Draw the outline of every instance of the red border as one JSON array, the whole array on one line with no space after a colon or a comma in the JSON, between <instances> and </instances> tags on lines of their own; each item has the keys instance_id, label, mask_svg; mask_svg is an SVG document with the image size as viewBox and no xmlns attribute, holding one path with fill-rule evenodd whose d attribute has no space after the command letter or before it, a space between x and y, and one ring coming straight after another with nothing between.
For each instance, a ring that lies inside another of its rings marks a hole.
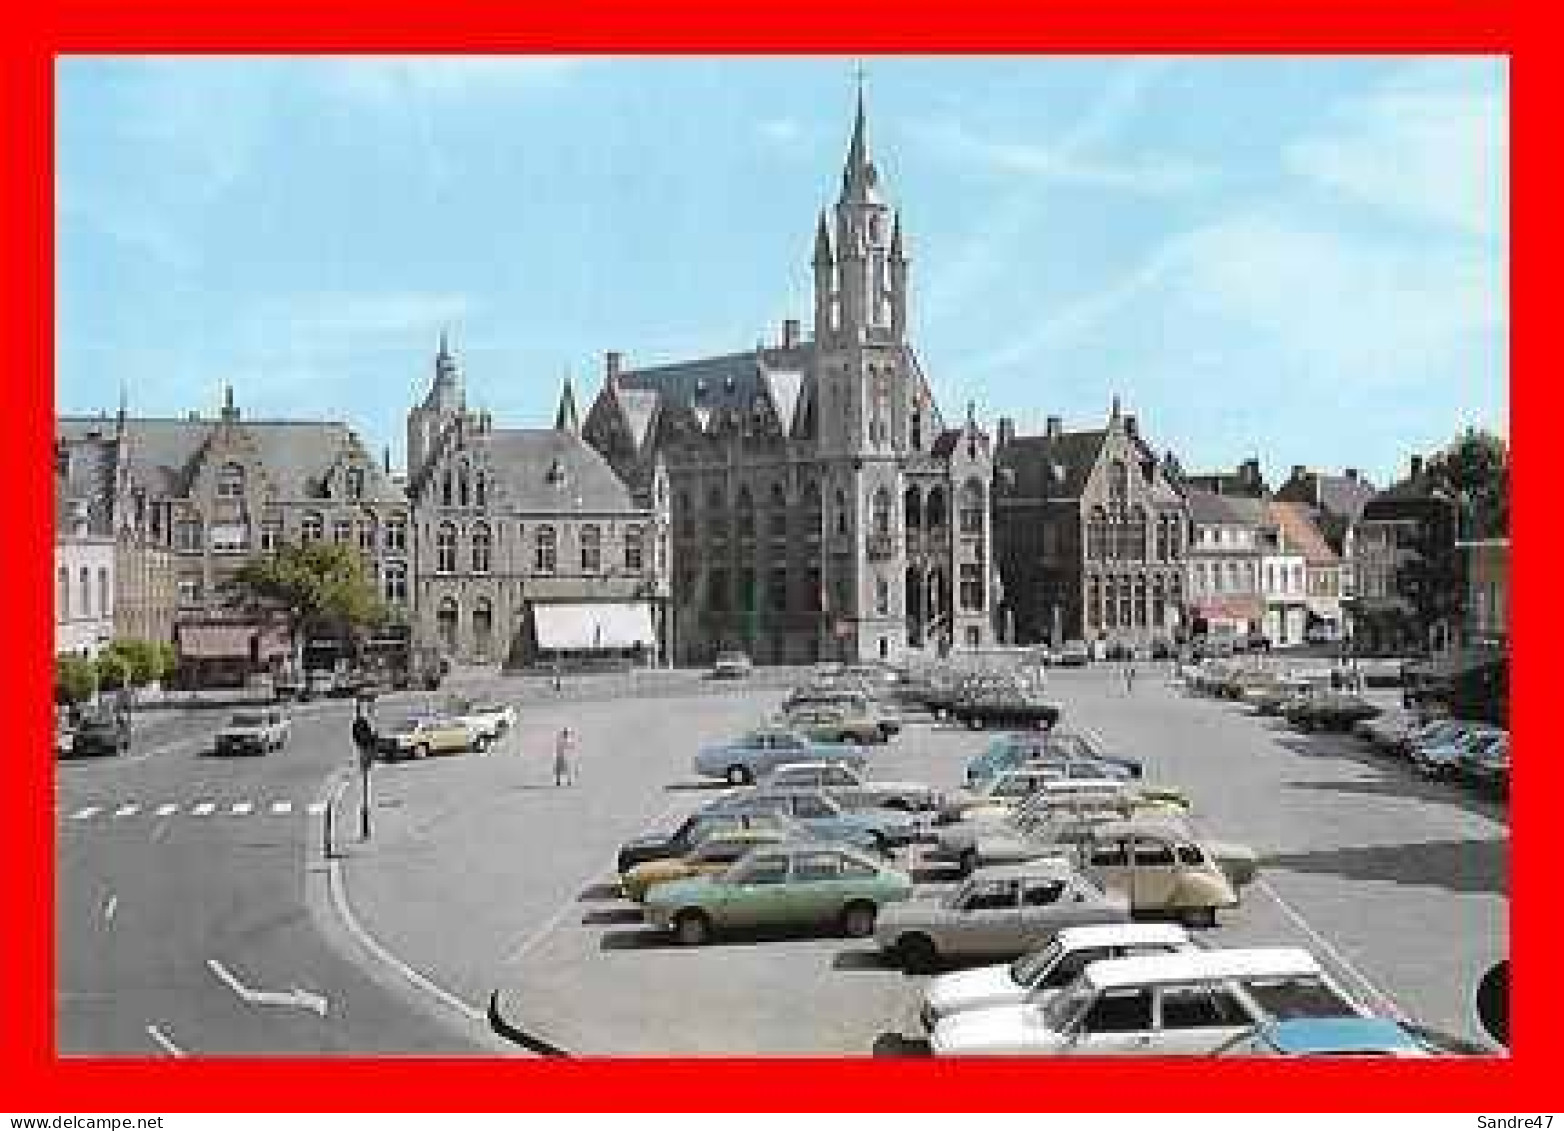
<instances>
[{"instance_id":1,"label":"red border","mask_svg":"<svg viewBox=\"0 0 1564 1131\"><path fill-rule=\"evenodd\" d=\"M1548 87L1559 86L1535 36L1522 48L1521 12L1511 0L1074 0L987 0L920 11L886 0L792 2L784 12L708 0L673 7L614 0L586 9L524 13L484 0L349 0L327 7L300 0L250 5L96 0L38 10L13 31L0 72L0 111L9 121L0 247L17 250L6 271L10 420L0 462L23 519L9 522L4 616L23 645L0 652L0 674L26 724L25 739L6 752L7 816L0 826L8 873L6 926L0 930L7 1104L54 1112L251 1110L270 1103L311 1110L977 1110L1089 1109L1505 1111L1557 1109L1548 1048L1561 1016L1555 976L1545 954L1549 914L1536 900L1547 881L1536 853L1515 860L1515 885L1533 894L1513 914L1517 994L1513 1022L1519 1052L1511 1061L1381 1065L1043 1064L867 1060L781 1065L769 1061L477 1062L388 1060L58 1061L52 1054L53 968L51 765L48 754L49 546L48 439L52 424L52 57L70 53L550 52L919 53L1255 52L1366 53L1474 52L1511 54L1519 209L1542 191ZM1517 468L1515 514L1527 552L1515 563L1516 653L1542 661L1541 642L1553 637L1542 586L1544 528L1545 457L1525 458L1556 397L1540 349L1517 332L1514 343ZM1527 214L1527 250L1514 287L1512 325L1543 301L1555 225L1546 223L1553 202L1538 201ZM1549 801L1553 751L1527 741L1513 806L1515 826L1535 830ZM1526 661L1515 666L1515 727L1541 740L1543 669Z\"/></svg>"}]
</instances>

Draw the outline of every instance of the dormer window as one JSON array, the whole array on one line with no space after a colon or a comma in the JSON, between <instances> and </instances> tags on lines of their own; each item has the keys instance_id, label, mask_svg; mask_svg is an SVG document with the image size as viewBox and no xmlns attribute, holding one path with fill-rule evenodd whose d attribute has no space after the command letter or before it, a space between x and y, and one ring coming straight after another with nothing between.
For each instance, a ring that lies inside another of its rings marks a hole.
<instances>
[{"instance_id":1,"label":"dormer window","mask_svg":"<svg viewBox=\"0 0 1564 1131\"><path fill-rule=\"evenodd\" d=\"M346 497L353 500L362 499L364 492L365 474L363 469L359 467L352 467L347 470L345 477Z\"/></svg>"},{"instance_id":2,"label":"dormer window","mask_svg":"<svg viewBox=\"0 0 1564 1131\"><path fill-rule=\"evenodd\" d=\"M241 498L244 493L245 472L243 467L236 463L226 463L219 471L215 487L217 498Z\"/></svg>"}]
</instances>

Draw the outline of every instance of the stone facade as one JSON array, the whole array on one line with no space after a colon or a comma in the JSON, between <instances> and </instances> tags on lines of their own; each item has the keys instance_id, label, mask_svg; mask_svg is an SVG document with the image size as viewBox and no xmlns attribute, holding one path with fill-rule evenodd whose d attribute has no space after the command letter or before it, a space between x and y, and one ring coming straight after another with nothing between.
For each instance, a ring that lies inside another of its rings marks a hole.
<instances>
[{"instance_id":1,"label":"stone facade","mask_svg":"<svg viewBox=\"0 0 1564 1131\"><path fill-rule=\"evenodd\" d=\"M1020 438L1008 421L1001 421L994 482L995 536L1007 623L1013 625L1012 641L1022 644L1080 639L1102 645L1148 646L1157 637L1171 639L1182 630L1187 513L1182 499L1155 453L1141 435L1135 417L1121 414L1116 398L1105 429L1065 432L1058 417L1049 418L1044 435Z\"/></svg>"},{"instance_id":2,"label":"stone facade","mask_svg":"<svg viewBox=\"0 0 1564 1131\"><path fill-rule=\"evenodd\" d=\"M1226 495L1191 485L1185 492L1191 535L1187 556L1189 622L1192 633L1216 637L1243 638L1262 627L1265 615L1261 584L1261 529L1264 519L1264 503L1251 497Z\"/></svg>"},{"instance_id":3,"label":"stone facade","mask_svg":"<svg viewBox=\"0 0 1564 1131\"><path fill-rule=\"evenodd\" d=\"M54 653L94 657L114 636L114 606L115 544L112 536L92 531L87 501L69 496L64 476L56 474L56 529L54 543L55 588L54 609Z\"/></svg>"},{"instance_id":4,"label":"stone facade","mask_svg":"<svg viewBox=\"0 0 1564 1131\"><path fill-rule=\"evenodd\" d=\"M680 663L707 663L720 648L742 647L762 663L897 657L909 648L983 646L991 641L990 441L969 414L964 424L947 429L908 336L910 263L900 222L887 203L869 149L861 95L839 196L829 215L821 213L814 235L814 335L805 340L796 321L787 321L776 344L740 353L630 370L617 352L608 354L603 386L588 414L583 433L643 499L656 469L665 469L672 509L672 653Z\"/></svg>"},{"instance_id":5,"label":"stone facade","mask_svg":"<svg viewBox=\"0 0 1564 1131\"><path fill-rule=\"evenodd\" d=\"M414 513L415 640L461 662L535 664L549 648L537 633L536 607L642 606L654 633L642 648L646 661L661 656L663 607L667 596L668 526L666 477L653 467L646 504L642 506L600 454L582 440L573 394L566 383L554 428L524 429L496 428L488 415L467 410L457 363L442 340L429 395L408 414L408 493ZM577 638L570 652L633 651Z\"/></svg>"}]
</instances>

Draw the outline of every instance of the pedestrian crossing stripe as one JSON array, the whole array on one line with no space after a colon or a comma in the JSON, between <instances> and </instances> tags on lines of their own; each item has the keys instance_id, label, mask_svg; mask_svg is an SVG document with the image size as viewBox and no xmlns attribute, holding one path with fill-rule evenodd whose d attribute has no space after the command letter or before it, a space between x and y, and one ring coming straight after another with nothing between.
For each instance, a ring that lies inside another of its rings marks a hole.
<instances>
[{"instance_id":1,"label":"pedestrian crossing stripe","mask_svg":"<svg viewBox=\"0 0 1564 1131\"><path fill-rule=\"evenodd\" d=\"M87 821L97 817L120 819L142 816L165 818L180 814L197 817L208 817L220 812L235 816L263 815L286 816L301 814L316 817L323 815L329 806L327 802L321 801L300 804L291 800L218 802L209 800L192 803L161 803L154 808L149 804L131 801L80 806L64 814L70 820Z\"/></svg>"},{"instance_id":2,"label":"pedestrian crossing stripe","mask_svg":"<svg viewBox=\"0 0 1564 1131\"><path fill-rule=\"evenodd\" d=\"M272 803L270 811L276 815L284 815L292 811L292 803L288 801L279 801Z\"/></svg>"},{"instance_id":3,"label":"pedestrian crossing stripe","mask_svg":"<svg viewBox=\"0 0 1564 1131\"><path fill-rule=\"evenodd\" d=\"M165 817L173 814L177 812L179 808L178 804L171 803L167 803L158 807L156 811L156 816L161 817Z\"/></svg>"},{"instance_id":4,"label":"pedestrian crossing stripe","mask_svg":"<svg viewBox=\"0 0 1564 1131\"><path fill-rule=\"evenodd\" d=\"M216 806L213 802L203 802L196 805L191 811L193 816L206 816L211 814L215 810Z\"/></svg>"},{"instance_id":5,"label":"pedestrian crossing stripe","mask_svg":"<svg viewBox=\"0 0 1564 1131\"><path fill-rule=\"evenodd\" d=\"M246 802L236 802L231 807L230 812L235 815L248 815L253 809L252 803Z\"/></svg>"},{"instance_id":6,"label":"pedestrian crossing stripe","mask_svg":"<svg viewBox=\"0 0 1564 1131\"><path fill-rule=\"evenodd\" d=\"M89 806L83 808L72 814L72 818L76 820L87 820L101 812L102 806Z\"/></svg>"},{"instance_id":7,"label":"pedestrian crossing stripe","mask_svg":"<svg viewBox=\"0 0 1564 1131\"><path fill-rule=\"evenodd\" d=\"M139 804L133 803L128 803L120 806L113 814L115 818L121 818L134 815L138 812L140 808Z\"/></svg>"}]
</instances>

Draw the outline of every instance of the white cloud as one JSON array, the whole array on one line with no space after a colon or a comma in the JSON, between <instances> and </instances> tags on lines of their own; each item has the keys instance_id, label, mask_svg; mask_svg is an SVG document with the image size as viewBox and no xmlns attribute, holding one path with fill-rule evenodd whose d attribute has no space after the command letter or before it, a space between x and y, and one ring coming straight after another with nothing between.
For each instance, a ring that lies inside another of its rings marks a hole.
<instances>
[{"instance_id":1,"label":"white cloud","mask_svg":"<svg viewBox=\"0 0 1564 1131\"><path fill-rule=\"evenodd\" d=\"M790 146L801 140L805 134L803 128L797 120L789 118L773 118L761 122L758 127L761 137L767 141L782 146Z\"/></svg>"},{"instance_id":2,"label":"white cloud","mask_svg":"<svg viewBox=\"0 0 1564 1131\"><path fill-rule=\"evenodd\" d=\"M288 341L293 348L307 351L323 347L378 348L385 336L416 332L427 336L431 349L441 328L458 326L472 316L474 305L466 293L398 291L377 293L324 292L288 296L255 315L250 326L259 340Z\"/></svg>"},{"instance_id":3,"label":"white cloud","mask_svg":"<svg viewBox=\"0 0 1564 1131\"><path fill-rule=\"evenodd\" d=\"M1486 236L1506 236L1508 204L1508 88L1492 67L1468 60L1415 65L1403 70L1368 94L1335 107L1327 127L1288 146L1283 159L1289 171L1389 212Z\"/></svg>"},{"instance_id":4,"label":"white cloud","mask_svg":"<svg viewBox=\"0 0 1564 1131\"><path fill-rule=\"evenodd\" d=\"M369 56L316 62L323 80L344 94L371 102L393 101L409 95L451 98L492 95L511 90L528 90L553 87L588 63L588 57L559 55L433 55L425 56Z\"/></svg>"},{"instance_id":5,"label":"white cloud","mask_svg":"<svg viewBox=\"0 0 1564 1131\"><path fill-rule=\"evenodd\" d=\"M1186 191L1201 182L1205 172L1194 163L1171 157L1101 159L1083 156L1076 147L980 138L955 122L944 121L917 128L916 133L926 145L958 164L983 166L993 170L1049 182L1123 190L1152 195L1161 195Z\"/></svg>"}]
</instances>

